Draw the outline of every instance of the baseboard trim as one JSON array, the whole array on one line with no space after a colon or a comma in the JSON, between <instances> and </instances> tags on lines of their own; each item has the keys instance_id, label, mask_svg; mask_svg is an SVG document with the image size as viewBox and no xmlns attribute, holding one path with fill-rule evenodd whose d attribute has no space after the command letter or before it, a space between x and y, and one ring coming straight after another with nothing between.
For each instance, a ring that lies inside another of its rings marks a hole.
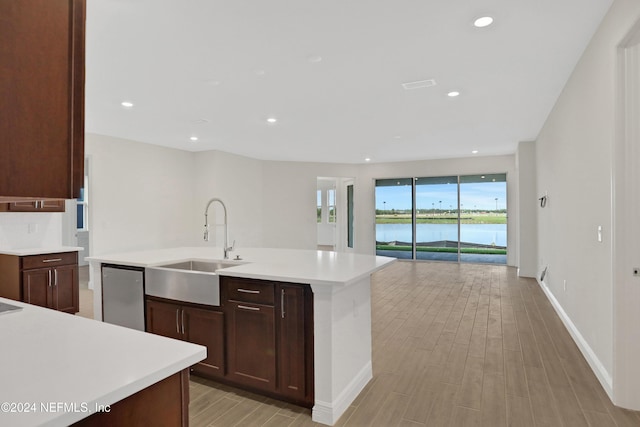
<instances>
[{"instance_id":1,"label":"baseboard trim","mask_svg":"<svg viewBox=\"0 0 640 427\"><path fill-rule=\"evenodd\" d=\"M603 387L609 397L613 402L613 397L612 376L606 369L577 328L548 287L546 283L537 279L538 283L567 329L589 365Z\"/></svg>"},{"instance_id":2,"label":"baseboard trim","mask_svg":"<svg viewBox=\"0 0 640 427\"><path fill-rule=\"evenodd\" d=\"M316 400L312 412L312 421L328 425L334 425L364 388L372 378L372 364L370 360L349 384L345 388L333 402L327 402Z\"/></svg>"}]
</instances>

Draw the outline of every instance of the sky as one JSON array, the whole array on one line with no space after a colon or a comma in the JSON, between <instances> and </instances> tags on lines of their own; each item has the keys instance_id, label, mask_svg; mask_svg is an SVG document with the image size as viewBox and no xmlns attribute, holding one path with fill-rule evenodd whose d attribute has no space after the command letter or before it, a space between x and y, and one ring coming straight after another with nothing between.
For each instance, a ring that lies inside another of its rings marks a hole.
<instances>
[{"instance_id":1,"label":"sky","mask_svg":"<svg viewBox=\"0 0 640 427\"><path fill-rule=\"evenodd\" d=\"M506 182L487 182L485 183L461 183L460 188L460 193L462 209L479 209L492 211L496 209L496 198L498 198L498 210L506 209ZM455 184L435 184L433 185L418 185L416 195L417 209L457 209L457 189ZM400 210L411 209L411 185L403 186L390 186L376 187L376 209L383 210L395 209Z\"/></svg>"}]
</instances>

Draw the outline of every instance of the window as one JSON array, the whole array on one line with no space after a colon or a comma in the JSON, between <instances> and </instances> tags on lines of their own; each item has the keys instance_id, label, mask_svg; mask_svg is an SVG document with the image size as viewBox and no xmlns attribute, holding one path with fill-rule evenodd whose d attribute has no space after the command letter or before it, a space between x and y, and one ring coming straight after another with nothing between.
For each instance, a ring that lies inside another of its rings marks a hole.
<instances>
[{"instance_id":1,"label":"window","mask_svg":"<svg viewBox=\"0 0 640 427\"><path fill-rule=\"evenodd\" d=\"M88 211L87 192L87 188L88 180L85 174L84 181L84 185L80 192L80 197L76 200L77 218L77 230L88 230Z\"/></svg>"},{"instance_id":2,"label":"window","mask_svg":"<svg viewBox=\"0 0 640 427\"><path fill-rule=\"evenodd\" d=\"M506 174L485 174L481 175L386 179L376 180L375 194L376 222L376 254L400 258L506 264L507 242L507 227Z\"/></svg>"},{"instance_id":3,"label":"window","mask_svg":"<svg viewBox=\"0 0 640 427\"><path fill-rule=\"evenodd\" d=\"M331 223L335 223L336 221L336 190L334 189L328 189L327 192L328 215L328 222Z\"/></svg>"},{"instance_id":4,"label":"window","mask_svg":"<svg viewBox=\"0 0 640 427\"><path fill-rule=\"evenodd\" d=\"M317 190L317 223L321 223L322 221L322 192L321 190Z\"/></svg>"}]
</instances>

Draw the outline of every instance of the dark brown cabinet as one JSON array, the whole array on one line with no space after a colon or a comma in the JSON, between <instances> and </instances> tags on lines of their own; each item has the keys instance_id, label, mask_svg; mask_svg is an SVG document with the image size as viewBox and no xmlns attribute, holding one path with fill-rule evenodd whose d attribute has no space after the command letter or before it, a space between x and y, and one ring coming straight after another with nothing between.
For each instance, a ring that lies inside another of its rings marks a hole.
<instances>
[{"instance_id":1,"label":"dark brown cabinet","mask_svg":"<svg viewBox=\"0 0 640 427\"><path fill-rule=\"evenodd\" d=\"M307 319L309 314L312 310L309 288L298 285L279 284L277 290L280 297L281 306L278 332L279 338L279 346L278 381L280 385L280 393L293 399L304 400L312 393L310 381L313 376L313 332L310 328L312 321Z\"/></svg>"},{"instance_id":2,"label":"dark brown cabinet","mask_svg":"<svg viewBox=\"0 0 640 427\"><path fill-rule=\"evenodd\" d=\"M257 388L275 392L277 388L276 379L276 339L274 315L274 307L242 302L228 302L226 309L228 317L227 329L228 379Z\"/></svg>"},{"instance_id":3,"label":"dark brown cabinet","mask_svg":"<svg viewBox=\"0 0 640 427\"><path fill-rule=\"evenodd\" d=\"M65 212L65 200L59 199L46 199L44 200L39 200L4 203L0 203L0 212Z\"/></svg>"},{"instance_id":4,"label":"dark brown cabinet","mask_svg":"<svg viewBox=\"0 0 640 427\"><path fill-rule=\"evenodd\" d=\"M0 255L0 275L3 279L0 283L0 296L73 314L79 312L79 285L77 252L58 253L24 256Z\"/></svg>"},{"instance_id":5,"label":"dark brown cabinet","mask_svg":"<svg viewBox=\"0 0 640 427\"><path fill-rule=\"evenodd\" d=\"M179 303L175 303L147 298L146 303L146 313L147 331L156 334L186 341L207 347L207 358L192 367L192 373L213 377L220 377L224 375L224 315L221 311L199 308Z\"/></svg>"},{"instance_id":6,"label":"dark brown cabinet","mask_svg":"<svg viewBox=\"0 0 640 427\"><path fill-rule=\"evenodd\" d=\"M21 198L53 198L66 199L79 197L83 183L84 149L85 0L0 0L0 64L0 112L0 144L3 150L0 159L0 201L17 201Z\"/></svg>"},{"instance_id":7,"label":"dark brown cabinet","mask_svg":"<svg viewBox=\"0 0 640 427\"><path fill-rule=\"evenodd\" d=\"M256 390L263 390L274 396L308 407L313 406L313 299L310 285L293 284L241 278L221 277L222 303L228 320L225 328L226 334L226 349L228 368L226 379L234 383Z\"/></svg>"}]
</instances>

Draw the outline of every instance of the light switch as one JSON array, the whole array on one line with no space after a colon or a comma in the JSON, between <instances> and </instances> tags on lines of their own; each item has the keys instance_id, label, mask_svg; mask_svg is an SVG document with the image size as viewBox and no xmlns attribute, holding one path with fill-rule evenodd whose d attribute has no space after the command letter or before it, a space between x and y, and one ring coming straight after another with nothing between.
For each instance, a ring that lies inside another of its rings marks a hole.
<instances>
[{"instance_id":1,"label":"light switch","mask_svg":"<svg viewBox=\"0 0 640 427\"><path fill-rule=\"evenodd\" d=\"M597 236L598 242L602 242L602 226L598 226L597 229Z\"/></svg>"}]
</instances>

